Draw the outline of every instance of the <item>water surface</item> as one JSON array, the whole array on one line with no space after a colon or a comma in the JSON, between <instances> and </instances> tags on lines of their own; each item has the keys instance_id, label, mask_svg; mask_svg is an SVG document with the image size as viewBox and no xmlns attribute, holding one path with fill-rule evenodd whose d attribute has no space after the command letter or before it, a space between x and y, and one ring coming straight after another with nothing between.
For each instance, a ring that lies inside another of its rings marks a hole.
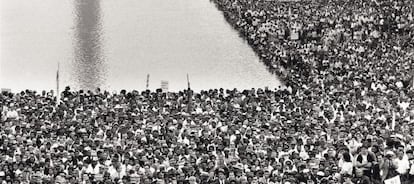
<instances>
[{"instance_id":1,"label":"water surface","mask_svg":"<svg viewBox=\"0 0 414 184\"><path fill-rule=\"evenodd\" d=\"M147 75L150 74L149 89L159 88L162 80L168 80L170 91L176 91L187 87L187 73L189 74L191 86L195 90L215 88L233 88L246 89L264 87L276 88L280 83L276 76L269 73L252 50L225 21L221 13L207 0L58 0L0 0L0 88L10 88L14 91L30 88L39 90L56 88L56 68L60 62L60 87L69 85L75 88L92 89L98 87L110 90L131 89L145 90Z\"/></svg>"}]
</instances>

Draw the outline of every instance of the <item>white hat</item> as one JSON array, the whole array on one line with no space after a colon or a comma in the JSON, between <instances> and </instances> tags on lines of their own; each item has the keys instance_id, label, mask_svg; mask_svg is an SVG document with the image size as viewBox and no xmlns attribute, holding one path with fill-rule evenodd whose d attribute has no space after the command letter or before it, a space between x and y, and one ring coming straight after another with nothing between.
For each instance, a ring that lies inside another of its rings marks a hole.
<instances>
[{"instance_id":1,"label":"white hat","mask_svg":"<svg viewBox=\"0 0 414 184\"><path fill-rule=\"evenodd\" d=\"M318 171L317 174L319 176L324 176L326 174L324 172L320 171Z\"/></svg>"},{"instance_id":2,"label":"white hat","mask_svg":"<svg viewBox=\"0 0 414 184\"><path fill-rule=\"evenodd\" d=\"M394 155L396 154L392 151L390 150L386 152L385 155Z\"/></svg>"}]
</instances>

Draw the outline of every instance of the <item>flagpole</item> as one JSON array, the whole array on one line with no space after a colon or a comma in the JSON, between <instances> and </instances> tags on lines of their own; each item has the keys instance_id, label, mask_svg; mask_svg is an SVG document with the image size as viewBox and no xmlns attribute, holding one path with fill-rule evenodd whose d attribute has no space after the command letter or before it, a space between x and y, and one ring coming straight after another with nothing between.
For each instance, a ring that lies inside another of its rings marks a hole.
<instances>
[{"instance_id":1,"label":"flagpole","mask_svg":"<svg viewBox=\"0 0 414 184\"><path fill-rule=\"evenodd\" d=\"M188 89L190 89L190 83L189 78L189 74L187 72L187 79Z\"/></svg>"},{"instance_id":2,"label":"flagpole","mask_svg":"<svg viewBox=\"0 0 414 184\"><path fill-rule=\"evenodd\" d=\"M146 90L148 90L149 86L149 82L150 74L147 74L146 86Z\"/></svg>"},{"instance_id":3,"label":"flagpole","mask_svg":"<svg viewBox=\"0 0 414 184\"><path fill-rule=\"evenodd\" d=\"M188 98L187 113L191 114L192 109L191 105L192 107L192 94L190 86L189 76L187 72L187 83L188 87L187 94L188 92L187 96Z\"/></svg>"},{"instance_id":4,"label":"flagpole","mask_svg":"<svg viewBox=\"0 0 414 184\"><path fill-rule=\"evenodd\" d=\"M56 106L60 105L59 104L60 99L59 84L59 78L60 66L60 62L58 62L58 64L56 76Z\"/></svg>"}]
</instances>

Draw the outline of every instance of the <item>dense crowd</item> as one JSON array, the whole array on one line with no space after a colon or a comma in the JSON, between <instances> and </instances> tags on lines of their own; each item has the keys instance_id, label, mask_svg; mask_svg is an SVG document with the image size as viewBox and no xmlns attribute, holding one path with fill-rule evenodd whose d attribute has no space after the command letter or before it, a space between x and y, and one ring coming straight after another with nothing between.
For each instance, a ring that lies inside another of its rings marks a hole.
<instances>
[{"instance_id":1,"label":"dense crowd","mask_svg":"<svg viewBox=\"0 0 414 184\"><path fill-rule=\"evenodd\" d=\"M164 93L160 91L124 91L115 94L100 90L90 91L64 89L58 101L52 92L38 92L27 90L15 94L6 92L0 95L1 120L0 125L0 183L150 183L231 184L312 183L379 184L398 175L403 183L414 183L414 91L410 84L414 67L413 56L413 3L409 0L321 0L286 2L257 0L213 0L229 22L252 47L269 68L283 79L285 86L274 89L255 89L240 91L236 90L214 89L196 93L190 90L173 93Z\"/></svg>"},{"instance_id":2,"label":"dense crowd","mask_svg":"<svg viewBox=\"0 0 414 184\"><path fill-rule=\"evenodd\" d=\"M2 110L0 148L1 153L0 176L2 183L218 183L353 183L369 183L400 175L411 182L414 175L414 168L412 164L414 144L414 104L411 97L383 101L361 100L362 94L358 94L348 99L337 96L348 103L341 104L340 100L323 101L326 97L306 91L303 95L295 95L294 90L284 87L274 90L263 89L241 91L233 90L212 90L195 93L188 91L176 93L168 93L145 91L140 93L136 91L115 93L96 91L70 91L68 87L62 94L61 102L58 106L51 92L38 93L27 90L17 94L3 93L0 97ZM320 104L309 104L313 98L322 100Z\"/></svg>"},{"instance_id":3,"label":"dense crowd","mask_svg":"<svg viewBox=\"0 0 414 184\"><path fill-rule=\"evenodd\" d=\"M386 158L387 153L391 154L398 150L399 144L392 146L388 145L391 150L384 148L372 150L373 145L385 143L373 141L372 136L378 136L378 130L384 130L390 134L394 134L401 138L403 153L397 154L400 160L390 164L397 168L403 183L414 183L413 179L407 176L411 163L406 159L411 157L411 147L402 142L410 142L410 128L413 118L412 110L413 100L412 82L414 71L413 55L414 51L414 3L409 0L330 0L268 1L260 0L256 1L240 0L213 0L229 22L252 47L258 54L271 71L281 76L288 86L292 86L293 90L292 96L295 106L301 109L317 109L318 114L305 112L300 115L301 120L309 119L314 120L322 116L326 124L334 123L336 121L349 123L345 127L358 127L352 134L363 134L357 144L364 145L364 141L369 142L369 160L374 162L361 167L359 162L352 159L352 172L347 173L352 179L347 183L366 183L358 178L358 169L362 169L367 177L367 183L382 183L384 179L397 175L381 170L380 175L374 163L380 163L380 168L387 170L389 164L381 164L380 159ZM351 158L358 158L365 150L350 148L349 153ZM351 116L346 117L350 111ZM398 166L402 164L404 169Z\"/></svg>"},{"instance_id":4,"label":"dense crowd","mask_svg":"<svg viewBox=\"0 0 414 184\"><path fill-rule=\"evenodd\" d=\"M285 80L295 86L300 88L305 84L313 88L323 85L327 86L332 85L336 86L347 81L358 81L363 86L369 86L373 83L377 86L402 83L397 85L406 86L411 76L413 68L412 64L414 43L413 21L414 13L414 2L407 0L308 0L289 2L270 1L260 0L256 1L240 0L212 0L216 3L227 19L249 43L267 65L271 71L277 73ZM344 84L343 88L354 88L354 86L348 86Z\"/></svg>"}]
</instances>

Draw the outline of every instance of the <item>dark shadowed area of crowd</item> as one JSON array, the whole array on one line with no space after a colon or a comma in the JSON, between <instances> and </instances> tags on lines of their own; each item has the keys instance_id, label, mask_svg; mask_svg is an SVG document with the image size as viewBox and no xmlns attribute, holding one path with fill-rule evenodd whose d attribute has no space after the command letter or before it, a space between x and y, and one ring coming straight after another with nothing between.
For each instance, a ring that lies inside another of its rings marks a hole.
<instances>
[{"instance_id":1,"label":"dark shadowed area of crowd","mask_svg":"<svg viewBox=\"0 0 414 184\"><path fill-rule=\"evenodd\" d=\"M58 106L53 93L38 93L28 90L18 93L3 93L0 97L1 114L0 163L0 178L3 183L209 183L217 184L248 183L264 184L311 183L379 184L396 177L403 183L414 183L414 108L412 79L413 63L413 2L408 0L323 0L290 2L234 0L213 0L228 21L252 47L271 71L281 76L287 86L276 89L255 89L242 91L219 89L213 89L195 93L190 90L174 93L163 93L159 91L124 91L115 94L100 90L92 91L71 91L69 87L63 91Z\"/></svg>"}]
</instances>

